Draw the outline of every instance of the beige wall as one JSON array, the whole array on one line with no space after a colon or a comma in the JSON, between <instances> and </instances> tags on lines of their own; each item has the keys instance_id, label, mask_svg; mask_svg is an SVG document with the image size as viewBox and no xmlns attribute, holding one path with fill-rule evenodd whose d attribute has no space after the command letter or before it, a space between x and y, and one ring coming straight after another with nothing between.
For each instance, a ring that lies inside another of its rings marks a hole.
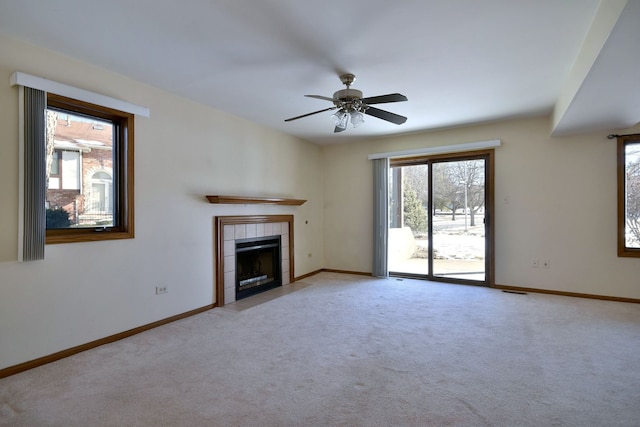
<instances>
[{"instance_id":1,"label":"beige wall","mask_svg":"<svg viewBox=\"0 0 640 427\"><path fill-rule=\"evenodd\" d=\"M640 260L616 258L616 211L615 142L605 139L606 133L560 138L549 138L550 118L523 119L371 141L319 147L59 55L0 37L0 88L0 348L1 369L210 304L214 299L213 242L213 220L216 215L295 214L295 272L298 276L323 268L370 272L372 253L372 170L367 154L500 138L504 145L496 150L496 282L500 284L640 299ZM7 85L11 72L22 71L150 107L151 118L136 118L136 238L132 240L46 246L46 260L31 263L17 264L17 201L18 197L17 90ZM205 194L295 197L309 200L302 207L210 205L204 201ZM531 259L551 259L551 269L531 269ZM169 293L156 297L154 290L156 285L168 285ZM265 166L266 161L278 165L278 173Z\"/></svg>"},{"instance_id":2,"label":"beige wall","mask_svg":"<svg viewBox=\"0 0 640 427\"><path fill-rule=\"evenodd\" d=\"M616 141L606 139L607 132L560 138L549 137L550 117L513 120L420 134L323 147L325 167L324 255L326 268L370 272L372 268L372 165L366 158L369 154L497 139L502 139L502 146L496 149L495 197L496 241L496 284L630 298L640 298L640 259L617 258ZM532 268L533 258L551 260L551 269Z\"/></svg>"},{"instance_id":3,"label":"beige wall","mask_svg":"<svg viewBox=\"0 0 640 427\"><path fill-rule=\"evenodd\" d=\"M218 215L269 214L295 214L295 274L302 275L322 268L322 159L319 147L107 72L34 47L4 38L0 39L0 102L0 335L0 369L211 304L214 300L213 233L214 217ZM46 246L46 260L29 263L17 263L18 136L17 88L9 86L9 77L13 71L21 71L150 107L151 118L136 118L135 181L136 237L132 240L53 245ZM309 200L301 207L215 205L207 203L205 194L289 197ZM155 296L155 286L168 285L168 294Z\"/></svg>"}]
</instances>

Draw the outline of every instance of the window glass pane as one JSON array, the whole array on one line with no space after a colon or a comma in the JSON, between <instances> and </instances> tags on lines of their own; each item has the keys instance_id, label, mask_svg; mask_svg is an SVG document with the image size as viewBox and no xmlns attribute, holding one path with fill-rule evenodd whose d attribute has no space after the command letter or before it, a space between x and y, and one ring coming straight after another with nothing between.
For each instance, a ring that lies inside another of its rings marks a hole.
<instances>
[{"instance_id":1,"label":"window glass pane","mask_svg":"<svg viewBox=\"0 0 640 427\"><path fill-rule=\"evenodd\" d=\"M113 141L114 135L112 123L99 118L82 116L54 109L47 109L47 191L46 195L47 209L47 229L82 228L109 227L114 226L114 196L113 173L114 158Z\"/></svg>"},{"instance_id":2,"label":"window glass pane","mask_svg":"<svg viewBox=\"0 0 640 427\"><path fill-rule=\"evenodd\" d=\"M427 163L409 166L395 166L390 168L389 191L389 218L388 259L389 272L425 275L429 274L428 249L428 185L429 167Z\"/></svg>"},{"instance_id":3,"label":"window glass pane","mask_svg":"<svg viewBox=\"0 0 640 427\"><path fill-rule=\"evenodd\" d=\"M629 248L640 248L640 142L625 143L625 217L626 221L625 234L625 245Z\"/></svg>"},{"instance_id":4,"label":"window glass pane","mask_svg":"<svg viewBox=\"0 0 640 427\"><path fill-rule=\"evenodd\" d=\"M51 157L50 174L50 176L58 176L59 174L59 163L61 152L55 149Z\"/></svg>"},{"instance_id":5,"label":"window glass pane","mask_svg":"<svg viewBox=\"0 0 640 427\"><path fill-rule=\"evenodd\" d=\"M433 163L433 202L434 210L432 218L433 228L433 276L482 281L486 280L485 199L486 185L485 178L486 164L484 159L471 160L437 161Z\"/></svg>"}]
</instances>

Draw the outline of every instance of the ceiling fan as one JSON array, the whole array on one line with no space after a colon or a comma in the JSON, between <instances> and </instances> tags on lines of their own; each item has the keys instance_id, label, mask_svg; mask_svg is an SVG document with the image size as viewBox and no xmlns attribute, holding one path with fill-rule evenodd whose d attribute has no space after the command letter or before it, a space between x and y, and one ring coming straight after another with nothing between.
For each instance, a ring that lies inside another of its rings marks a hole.
<instances>
[{"instance_id":1,"label":"ceiling fan","mask_svg":"<svg viewBox=\"0 0 640 427\"><path fill-rule=\"evenodd\" d=\"M334 93L332 98L318 95L304 95L307 97L330 101L335 105L325 109L294 117L284 120L287 122L295 120L331 110L338 110L331 116L335 121L335 133L345 131L350 118L353 127L357 127L363 123L365 114L400 125L406 122L407 117L369 106L372 104L377 104L395 102L407 101L406 97L398 93L363 98L362 92L358 90L349 88L355 80L355 75L351 74L344 74L340 75L341 82L347 87Z\"/></svg>"}]
</instances>

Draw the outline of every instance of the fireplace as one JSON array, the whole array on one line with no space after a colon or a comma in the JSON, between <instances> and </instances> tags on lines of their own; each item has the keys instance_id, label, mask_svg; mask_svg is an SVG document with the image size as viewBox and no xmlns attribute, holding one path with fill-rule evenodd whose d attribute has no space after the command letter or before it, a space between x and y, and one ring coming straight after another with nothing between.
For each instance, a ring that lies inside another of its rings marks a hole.
<instances>
[{"instance_id":1,"label":"fireplace","mask_svg":"<svg viewBox=\"0 0 640 427\"><path fill-rule=\"evenodd\" d=\"M275 238L280 240L280 255L273 257L271 261L280 259L280 285L284 286L292 283L294 279L293 238L294 233L293 222L293 215L248 215L244 216L215 216L215 259L216 281L215 285L216 305L220 307L233 302L237 300L236 294L238 282L236 271L238 267L236 259L236 242L243 244L249 241L259 241L263 243L262 238L269 240ZM252 284L244 281L243 285ZM263 279L252 279L258 282ZM243 290L251 288L243 286ZM265 266L265 260L261 264Z\"/></svg>"},{"instance_id":2,"label":"fireplace","mask_svg":"<svg viewBox=\"0 0 640 427\"><path fill-rule=\"evenodd\" d=\"M281 235L256 238L239 239L235 240L236 268L236 300L238 300L282 285L281 268Z\"/></svg>"}]
</instances>

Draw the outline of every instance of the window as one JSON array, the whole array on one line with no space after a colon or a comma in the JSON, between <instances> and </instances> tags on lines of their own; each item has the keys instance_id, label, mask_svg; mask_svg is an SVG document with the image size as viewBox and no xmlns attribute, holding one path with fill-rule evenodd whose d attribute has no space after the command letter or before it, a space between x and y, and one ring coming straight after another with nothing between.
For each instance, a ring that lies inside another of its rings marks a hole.
<instances>
[{"instance_id":1,"label":"window","mask_svg":"<svg viewBox=\"0 0 640 427\"><path fill-rule=\"evenodd\" d=\"M627 257L640 257L640 134L618 136L618 256Z\"/></svg>"},{"instance_id":2,"label":"window","mask_svg":"<svg viewBox=\"0 0 640 427\"><path fill-rule=\"evenodd\" d=\"M61 150L54 150L51 156L51 160L49 168L49 174L50 178L48 183L47 188L60 188L60 172L61 168L60 165L62 154Z\"/></svg>"},{"instance_id":3,"label":"window","mask_svg":"<svg viewBox=\"0 0 640 427\"><path fill-rule=\"evenodd\" d=\"M10 85L18 87L19 123L19 183L18 262L28 262L44 259L45 243L59 243L134 238L133 180L134 166L134 114L148 118L151 112L145 107L61 83L16 71L10 77ZM61 118L70 123L73 117L93 123L91 129L97 131L108 129L111 136L109 143L95 143L94 139L77 136L71 143L54 134ZM86 214L84 203L86 199L99 202L92 210L110 216L102 219L79 218L81 214ZM72 211L63 198L70 195L79 196ZM93 155L97 161L88 166L83 161ZM101 149L102 158L95 157ZM47 228L47 213L51 219Z\"/></svg>"},{"instance_id":4,"label":"window","mask_svg":"<svg viewBox=\"0 0 640 427\"><path fill-rule=\"evenodd\" d=\"M60 149L54 148L52 152L47 151L47 172L48 181L46 186L47 191L67 189L79 190L79 183L78 174L81 158L79 153ZM53 139L47 142L55 145L55 140Z\"/></svg>"},{"instance_id":5,"label":"window","mask_svg":"<svg viewBox=\"0 0 640 427\"><path fill-rule=\"evenodd\" d=\"M47 98L46 120L47 124L46 141L46 202L46 243L59 243L132 238L134 221L133 210L133 114L48 93Z\"/></svg>"}]
</instances>

